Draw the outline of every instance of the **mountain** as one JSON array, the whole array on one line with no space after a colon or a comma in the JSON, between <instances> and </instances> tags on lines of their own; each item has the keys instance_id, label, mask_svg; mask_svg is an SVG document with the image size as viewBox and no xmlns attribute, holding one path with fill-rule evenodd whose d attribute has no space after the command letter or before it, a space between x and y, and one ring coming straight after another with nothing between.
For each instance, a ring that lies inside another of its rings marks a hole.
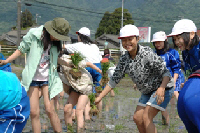
<instances>
[{"instance_id":1,"label":"mountain","mask_svg":"<svg viewBox=\"0 0 200 133\"><path fill-rule=\"evenodd\" d=\"M85 26L91 29L93 39L94 35L103 16L106 11L113 12L117 8L122 7L122 0L21 0L22 10L28 9L32 14L35 18L36 14L42 18L37 17L37 21L39 25L43 24L47 21L51 20L56 17L63 17L67 19L71 25L71 29L70 33L73 34L82 27ZM198 0L152 0L124 0L124 8L128 9L132 16L136 26L141 27L152 27L151 35L157 31L165 31L167 35L170 33L173 26L176 21L182 18L187 18L193 20L198 27L200 27L199 17L199 13L200 1ZM0 2L0 34L10 31L13 26L16 26L17 20L17 5L16 0L5 0ZM31 4L31 6L26 6L25 3Z\"/></svg>"}]
</instances>

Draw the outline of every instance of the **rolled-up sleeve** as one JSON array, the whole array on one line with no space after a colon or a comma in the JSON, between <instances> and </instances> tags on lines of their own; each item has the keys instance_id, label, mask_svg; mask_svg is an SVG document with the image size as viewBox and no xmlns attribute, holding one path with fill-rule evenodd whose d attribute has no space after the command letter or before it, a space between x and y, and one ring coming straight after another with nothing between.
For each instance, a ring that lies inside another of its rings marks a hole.
<instances>
[{"instance_id":1,"label":"rolled-up sleeve","mask_svg":"<svg viewBox=\"0 0 200 133\"><path fill-rule=\"evenodd\" d=\"M18 46L18 50L19 50L23 53L27 53L30 49L31 44L32 40L31 37L32 39L31 29L23 38L20 44L20 46Z\"/></svg>"}]
</instances>

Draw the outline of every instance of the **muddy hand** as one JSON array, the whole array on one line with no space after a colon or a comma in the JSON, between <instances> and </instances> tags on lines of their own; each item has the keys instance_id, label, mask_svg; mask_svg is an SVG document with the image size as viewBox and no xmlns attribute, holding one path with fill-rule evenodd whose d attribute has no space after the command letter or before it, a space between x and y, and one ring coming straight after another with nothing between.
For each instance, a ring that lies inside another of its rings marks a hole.
<instances>
[{"instance_id":1,"label":"muddy hand","mask_svg":"<svg viewBox=\"0 0 200 133\"><path fill-rule=\"evenodd\" d=\"M95 104L98 104L101 100L101 98L100 97L96 97L95 100Z\"/></svg>"}]
</instances>

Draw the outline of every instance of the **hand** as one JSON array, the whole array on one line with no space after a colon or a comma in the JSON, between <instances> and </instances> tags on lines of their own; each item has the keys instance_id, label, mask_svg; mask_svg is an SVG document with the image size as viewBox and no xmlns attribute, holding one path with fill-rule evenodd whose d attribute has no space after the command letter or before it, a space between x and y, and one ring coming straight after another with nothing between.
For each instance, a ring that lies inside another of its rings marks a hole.
<instances>
[{"instance_id":1,"label":"hand","mask_svg":"<svg viewBox=\"0 0 200 133\"><path fill-rule=\"evenodd\" d=\"M0 65L4 65L8 63L7 62L6 60L0 60Z\"/></svg>"},{"instance_id":2,"label":"hand","mask_svg":"<svg viewBox=\"0 0 200 133\"><path fill-rule=\"evenodd\" d=\"M102 99L100 97L96 97L95 100L95 104L98 104Z\"/></svg>"},{"instance_id":3,"label":"hand","mask_svg":"<svg viewBox=\"0 0 200 133\"><path fill-rule=\"evenodd\" d=\"M184 84L185 83L181 83L181 86L179 87L183 88Z\"/></svg>"},{"instance_id":4,"label":"hand","mask_svg":"<svg viewBox=\"0 0 200 133\"><path fill-rule=\"evenodd\" d=\"M158 105L160 105L164 100L165 92L165 88L161 87L159 87L156 92L154 96L155 98L157 95L157 100L156 100Z\"/></svg>"}]
</instances>

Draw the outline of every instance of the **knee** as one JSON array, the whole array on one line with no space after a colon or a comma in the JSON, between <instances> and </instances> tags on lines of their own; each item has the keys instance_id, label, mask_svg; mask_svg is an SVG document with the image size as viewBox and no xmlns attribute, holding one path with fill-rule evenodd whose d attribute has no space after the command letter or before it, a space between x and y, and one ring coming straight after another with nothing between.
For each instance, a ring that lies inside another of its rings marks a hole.
<instances>
[{"instance_id":1,"label":"knee","mask_svg":"<svg viewBox=\"0 0 200 133\"><path fill-rule=\"evenodd\" d=\"M45 110L48 116L53 114L55 111L53 108L49 107L45 107Z\"/></svg>"},{"instance_id":2,"label":"knee","mask_svg":"<svg viewBox=\"0 0 200 133\"><path fill-rule=\"evenodd\" d=\"M143 123L143 119L141 119L142 116L135 114L133 116L133 121L137 124L142 124Z\"/></svg>"},{"instance_id":3,"label":"knee","mask_svg":"<svg viewBox=\"0 0 200 133\"><path fill-rule=\"evenodd\" d=\"M30 112L30 116L33 118L37 118L35 117L39 118L39 109L31 109Z\"/></svg>"},{"instance_id":4,"label":"knee","mask_svg":"<svg viewBox=\"0 0 200 133\"><path fill-rule=\"evenodd\" d=\"M72 114L72 107L73 109L72 104L66 104L64 108L64 113L67 114Z\"/></svg>"},{"instance_id":5,"label":"knee","mask_svg":"<svg viewBox=\"0 0 200 133\"><path fill-rule=\"evenodd\" d=\"M84 111L81 109L76 109L76 112L75 110L77 117L79 116L82 116Z\"/></svg>"}]
</instances>

